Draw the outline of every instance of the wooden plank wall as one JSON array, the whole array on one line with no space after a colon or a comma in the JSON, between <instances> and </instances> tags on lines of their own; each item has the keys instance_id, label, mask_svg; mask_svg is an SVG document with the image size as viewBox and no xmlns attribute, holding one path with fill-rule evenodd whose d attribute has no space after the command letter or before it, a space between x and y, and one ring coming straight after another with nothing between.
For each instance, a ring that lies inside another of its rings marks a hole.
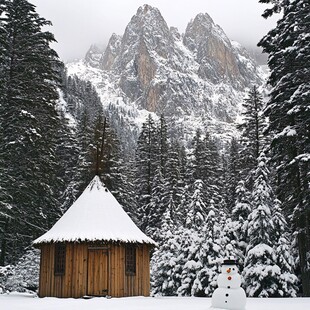
<instances>
[{"instance_id":1,"label":"wooden plank wall","mask_svg":"<svg viewBox=\"0 0 310 310\"><path fill-rule=\"evenodd\" d=\"M48 296L55 297L69 297L78 298L87 295L87 286L88 276L87 274L88 244L84 243L67 243L66 248L66 265L65 274L61 276L54 276L54 254L55 248L54 244L47 244L41 245L40 279L39 286L39 296L44 297ZM136 275L126 275L125 270L125 244L109 244L108 264L109 268L109 276L108 295L113 297L134 296L149 296L150 290L150 259L149 254L151 248L147 245L138 245L136 251Z\"/></svg>"},{"instance_id":2,"label":"wooden plank wall","mask_svg":"<svg viewBox=\"0 0 310 310\"><path fill-rule=\"evenodd\" d=\"M39 287L39 296L44 297L48 296L55 297L72 297L77 298L86 295L87 271L87 246L84 244L67 243L66 246L66 261L65 274L61 276L54 276L54 258L55 244L46 244L41 246L40 276Z\"/></svg>"}]
</instances>

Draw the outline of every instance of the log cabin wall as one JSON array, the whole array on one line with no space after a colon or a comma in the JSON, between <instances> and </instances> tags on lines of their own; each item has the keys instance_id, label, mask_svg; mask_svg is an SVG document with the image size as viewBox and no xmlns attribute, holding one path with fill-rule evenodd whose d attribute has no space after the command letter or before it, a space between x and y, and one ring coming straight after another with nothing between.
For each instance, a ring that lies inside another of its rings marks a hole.
<instances>
[{"instance_id":1,"label":"log cabin wall","mask_svg":"<svg viewBox=\"0 0 310 310\"><path fill-rule=\"evenodd\" d=\"M41 250L39 297L69 297L78 298L87 295L103 296L108 295L114 297L137 296L149 296L150 290L150 259L149 254L150 250L150 246L146 244L140 245L136 245L136 270L135 274L126 273L125 262L125 251L126 245L113 243L106 244L66 243L65 269L63 274L55 275L55 244L44 244L40 246ZM107 270L107 274L103 276L99 270Z\"/></svg>"}]
</instances>

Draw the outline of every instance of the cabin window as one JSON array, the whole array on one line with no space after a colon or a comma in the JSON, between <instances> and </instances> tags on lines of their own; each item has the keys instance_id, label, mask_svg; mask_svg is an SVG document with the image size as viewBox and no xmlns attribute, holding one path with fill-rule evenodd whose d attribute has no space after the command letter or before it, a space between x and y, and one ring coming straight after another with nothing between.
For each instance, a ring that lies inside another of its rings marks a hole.
<instances>
[{"instance_id":1,"label":"cabin window","mask_svg":"<svg viewBox=\"0 0 310 310\"><path fill-rule=\"evenodd\" d=\"M126 274L129 275L135 275L136 273L136 247L132 245L130 246L126 246L125 253L125 266Z\"/></svg>"},{"instance_id":2,"label":"cabin window","mask_svg":"<svg viewBox=\"0 0 310 310\"><path fill-rule=\"evenodd\" d=\"M54 275L64 275L65 273L65 269L66 251L66 245L64 244L55 244L55 250L54 271Z\"/></svg>"}]
</instances>

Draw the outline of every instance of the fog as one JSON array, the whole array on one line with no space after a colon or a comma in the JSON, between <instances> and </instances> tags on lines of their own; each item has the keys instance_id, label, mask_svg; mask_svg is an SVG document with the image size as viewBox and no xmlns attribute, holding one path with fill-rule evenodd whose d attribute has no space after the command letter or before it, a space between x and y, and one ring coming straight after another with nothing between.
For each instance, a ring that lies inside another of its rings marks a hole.
<instances>
[{"instance_id":1,"label":"fog","mask_svg":"<svg viewBox=\"0 0 310 310\"><path fill-rule=\"evenodd\" d=\"M188 22L199 13L207 13L211 16L215 23L221 26L231 40L235 40L247 47L255 48L258 42L276 23L276 18L269 19L265 20L261 15L266 6L258 3L258 0L148 0L141 1L137 0L30 0L30 2L37 6L37 12L43 17L51 21L53 26L48 29L54 34L58 43L53 45L53 47L64 61L69 61L78 58L83 58L92 43L104 46L109 39L112 33L123 35L126 26L139 7L146 3L158 8L169 26L177 27L182 34L184 32Z\"/></svg>"}]
</instances>

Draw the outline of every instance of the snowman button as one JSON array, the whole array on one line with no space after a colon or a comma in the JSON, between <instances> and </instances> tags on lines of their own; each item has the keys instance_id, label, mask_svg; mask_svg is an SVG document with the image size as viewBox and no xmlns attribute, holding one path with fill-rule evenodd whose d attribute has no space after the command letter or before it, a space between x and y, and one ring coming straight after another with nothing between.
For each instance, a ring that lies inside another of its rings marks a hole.
<instances>
[{"instance_id":1,"label":"snowman button","mask_svg":"<svg viewBox=\"0 0 310 310\"><path fill-rule=\"evenodd\" d=\"M228 294L224 295L227 297L230 295Z\"/></svg>"},{"instance_id":2,"label":"snowman button","mask_svg":"<svg viewBox=\"0 0 310 310\"><path fill-rule=\"evenodd\" d=\"M230 289L230 286L227 286L228 289Z\"/></svg>"}]
</instances>

